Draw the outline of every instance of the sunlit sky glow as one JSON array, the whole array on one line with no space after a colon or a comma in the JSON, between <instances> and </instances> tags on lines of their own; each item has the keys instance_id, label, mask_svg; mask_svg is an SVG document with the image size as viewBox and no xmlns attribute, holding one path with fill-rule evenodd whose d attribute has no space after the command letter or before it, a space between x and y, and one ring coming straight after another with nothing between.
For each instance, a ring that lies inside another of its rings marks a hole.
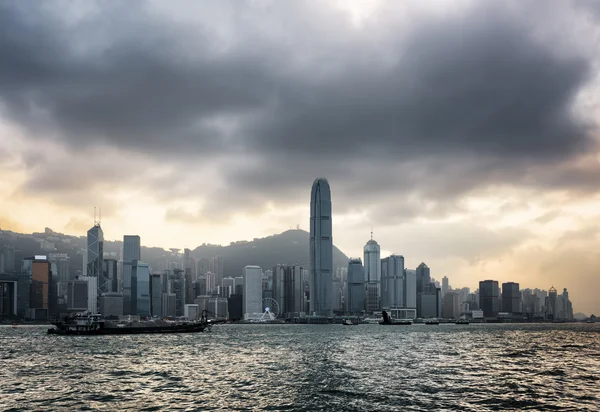
<instances>
[{"instance_id":1,"label":"sunlit sky glow","mask_svg":"<svg viewBox=\"0 0 600 412\"><path fill-rule=\"evenodd\" d=\"M523 2L361 1L230 1L33 2L7 1L0 2L0 183L0 228L31 233L46 228L81 236L92 225L94 205L102 208L102 224L106 239L120 239L125 234L139 233L144 245L181 248L267 236L297 226L308 231L310 188L315 177L326 176L332 188L334 243L349 256L360 256L372 229L385 254L403 254L410 268L426 261L436 279L448 276L453 287L476 286L482 278L521 282L521 287L568 288L576 311L599 314L600 153L598 149L600 3L584 0Z\"/></svg>"}]
</instances>

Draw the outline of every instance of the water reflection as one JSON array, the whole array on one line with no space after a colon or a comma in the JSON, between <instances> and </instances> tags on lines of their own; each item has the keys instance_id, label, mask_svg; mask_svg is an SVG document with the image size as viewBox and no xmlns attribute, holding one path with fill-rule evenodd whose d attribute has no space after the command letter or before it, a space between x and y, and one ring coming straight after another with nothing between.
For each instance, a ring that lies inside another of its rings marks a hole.
<instances>
[{"instance_id":1,"label":"water reflection","mask_svg":"<svg viewBox=\"0 0 600 412\"><path fill-rule=\"evenodd\" d=\"M426 409L497 410L574 408L596 410L600 400L600 325L417 325L394 328L366 325L349 328L338 325L222 325L205 334L173 335L74 337L46 336L42 327L0 327L0 405L4 408L39 410L92 408L102 410L157 410L162 409L243 410L258 409L287 410L422 410Z\"/></svg>"}]
</instances>

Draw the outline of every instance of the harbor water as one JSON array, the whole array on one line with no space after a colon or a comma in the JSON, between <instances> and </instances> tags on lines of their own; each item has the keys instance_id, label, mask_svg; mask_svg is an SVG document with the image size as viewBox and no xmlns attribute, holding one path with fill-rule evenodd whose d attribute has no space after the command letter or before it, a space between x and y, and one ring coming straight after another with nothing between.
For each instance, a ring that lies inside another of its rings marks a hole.
<instances>
[{"instance_id":1,"label":"harbor water","mask_svg":"<svg viewBox=\"0 0 600 412\"><path fill-rule=\"evenodd\" d=\"M397 326L363 325L216 325L210 333L166 335L137 335L76 337L46 335L46 326L0 326L0 410L345 410L368 411L452 410L471 411L504 410L600 410L600 324L461 324Z\"/></svg>"}]
</instances>

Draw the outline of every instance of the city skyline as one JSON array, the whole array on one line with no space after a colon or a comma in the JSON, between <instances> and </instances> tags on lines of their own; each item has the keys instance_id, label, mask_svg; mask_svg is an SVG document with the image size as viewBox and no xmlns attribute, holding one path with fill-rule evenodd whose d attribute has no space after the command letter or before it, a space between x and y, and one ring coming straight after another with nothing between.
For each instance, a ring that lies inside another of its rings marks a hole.
<instances>
[{"instance_id":1,"label":"city skyline","mask_svg":"<svg viewBox=\"0 0 600 412\"><path fill-rule=\"evenodd\" d=\"M408 268L426 262L437 280L447 275L453 284L475 286L481 278L541 287L565 286L582 312L598 312L600 254L596 253L600 225L598 141L599 108L596 39L599 14L587 2L503 3L465 1L457 5L381 2L322 2L211 4L180 2L166 10L162 4L145 2L111 7L92 5L41 8L10 1L0 4L0 22L11 36L0 36L0 58L12 64L0 70L0 228L22 232L41 231L46 225L57 231L82 236L92 225L92 207L102 207L105 239L119 239L128 232L140 235L148 246L187 248L206 243L222 244L274 234L297 225L309 232L306 187L317 176L326 175L335 192L333 228L337 246L349 256L359 256L372 228L383 256L404 255ZM574 24L565 29L560 22L567 18ZM103 30L105 21L111 21L111 31Z\"/></svg>"}]
</instances>

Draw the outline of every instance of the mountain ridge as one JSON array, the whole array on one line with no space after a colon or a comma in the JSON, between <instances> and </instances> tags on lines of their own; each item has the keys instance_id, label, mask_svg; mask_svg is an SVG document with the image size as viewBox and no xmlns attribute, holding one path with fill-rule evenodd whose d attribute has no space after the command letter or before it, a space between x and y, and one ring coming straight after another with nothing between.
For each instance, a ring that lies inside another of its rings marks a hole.
<instances>
[{"instance_id":1,"label":"mountain ridge","mask_svg":"<svg viewBox=\"0 0 600 412\"><path fill-rule=\"evenodd\" d=\"M310 233L300 229L291 229L280 233L261 238L256 238L250 241L241 241L231 242L228 246L209 244L202 244L191 251L191 255L195 258L209 258L217 256L223 256L224 276L240 276L245 265L257 265L264 269L269 269L278 264L298 264L309 269L309 245ZM36 232L29 234L7 231L0 231L0 252L5 244L14 246L16 260L35 255L46 255L50 253L66 253L70 259L70 271L73 275L83 267L83 255L82 251L86 246L86 236L79 236L67 235L48 229L44 232ZM142 246L141 259L152 267L153 271L158 272L164 270L168 261L180 261L182 256L174 256L169 250L158 247ZM122 241L104 241L104 251L109 254L108 258L119 259ZM348 257L334 245L333 250L333 269L347 266ZM53 242L56 250L42 250L42 242Z\"/></svg>"}]
</instances>

